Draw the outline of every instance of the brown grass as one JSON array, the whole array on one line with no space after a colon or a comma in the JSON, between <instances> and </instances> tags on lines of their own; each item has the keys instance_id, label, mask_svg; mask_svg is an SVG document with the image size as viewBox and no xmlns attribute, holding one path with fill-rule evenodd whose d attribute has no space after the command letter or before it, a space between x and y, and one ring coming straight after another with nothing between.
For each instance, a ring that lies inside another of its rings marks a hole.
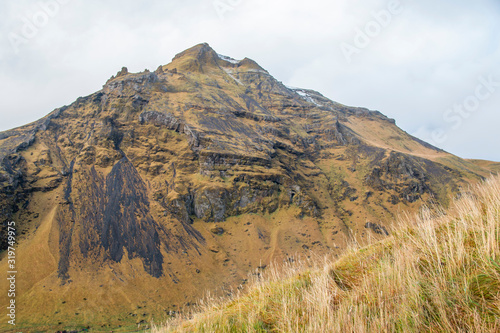
<instances>
[{"instance_id":1,"label":"brown grass","mask_svg":"<svg viewBox=\"0 0 500 333\"><path fill-rule=\"evenodd\" d=\"M496 177L463 193L462 198L455 200L448 213L435 209L423 209L419 215L403 217L391 237L363 248L352 248L337 261L315 260L315 267L311 269L304 268L304 263L269 268L264 278L256 279L248 291L231 299L210 299L200 306L199 312L187 317L178 317L153 329L153 332L378 332L500 332L500 177Z\"/></svg>"}]
</instances>

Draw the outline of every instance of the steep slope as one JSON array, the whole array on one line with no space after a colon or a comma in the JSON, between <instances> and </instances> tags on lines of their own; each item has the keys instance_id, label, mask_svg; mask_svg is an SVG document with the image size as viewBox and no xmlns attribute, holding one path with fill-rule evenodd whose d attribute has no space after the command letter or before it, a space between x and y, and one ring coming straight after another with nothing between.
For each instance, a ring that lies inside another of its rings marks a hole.
<instances>
[{"instance_id":1,"label":"steep slope","mask_svg":"<svg viewBox=\"0 0 500 333\"><path fill-rule=\"evenodd\" d=\"M399 212L416 210L423 204L434 200L446 206L449 196L466 183L476 181L489 174L489 170L440 150L405 133L380 112L346 106L332 101L315 91L286 87L251 59L236 60L219 55L206 44L200 44L176 56L170 64L159 67L155 72L129 73L125 67L95 94L77 99L73 104L56 110L41 120L0 134L0 193L2 228L2 249L6 248L7 221L15 221L18 235L18 315L19 325L62 328L68 325L134 325L164 316L196 302L206 290L223 294L244 281L249 271L267 265L270 261L291 260L296 253L342 251L347 241L354 238L363 244L368 238L385 237L388 233L387 225ZM7 270L6 252L1 253L0 268ZM0 302L7 302L5 294L0 294Z\"/></svg>"}]
</instances>

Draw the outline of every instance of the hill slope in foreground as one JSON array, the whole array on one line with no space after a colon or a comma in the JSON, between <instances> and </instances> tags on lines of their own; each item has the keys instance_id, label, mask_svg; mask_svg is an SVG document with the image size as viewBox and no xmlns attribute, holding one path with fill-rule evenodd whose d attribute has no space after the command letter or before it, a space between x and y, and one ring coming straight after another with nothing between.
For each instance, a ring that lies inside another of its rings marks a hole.
<instances>
[{"instance_id":1,"label":"hill slope in foreground","mask_svg":"<svg viewBox=\"0 0 500 333\"><path fill-rule=\"evenodd\" d=\"M18 275L16 281L17 327L42 330L68 327L123 328L165 319L170 313L188 309L208 291L223 295L243 283L250 271L263 270L271 262L290 261L297 255L340 253L353 238L362 243L371 238L382 238L388 235L387 225L400 211L417 211L422 205L437 202L446 207L449 198L467 183L480 181L495 165L487 162L463 160L413 137L398 128L393 120L376 111L342 105L311 90L286 87L251 59L235 60L218 54L206 44L201 44L179 54L168 64L152 72L131 73L125 68L108 80L101 90L54 111L38 121L0 134L0 248L7 249L7 221L15 221L17 234L16 254ZM0 252L0 271L8 271L7 251ZM8 304L7 292L0 292L0 304ZM8 290L7 279L0 279L0 290ZM6 307L1 307L0 317L5 318Z\"/></svg>"},{"instance_id":2,"label":"hill slope in foreground","mask_svg":"<svg viewBox=\"0 0 500 333\"><path fill-rule=\"evenodd\" d=\"M362 248L352 248L333 263L318 261L315 269L307 269L301 264L290 266L281 271L269 272L243 295L227 301L213 301L191 320L173 319L167 326L155 328L153 332L384 332L500 332L500 178L496 177L473 189L454 202L446 213L424 209L420 214L406 218L397 225L392 235L384 240Z\"/></svg>"}]
</instances>

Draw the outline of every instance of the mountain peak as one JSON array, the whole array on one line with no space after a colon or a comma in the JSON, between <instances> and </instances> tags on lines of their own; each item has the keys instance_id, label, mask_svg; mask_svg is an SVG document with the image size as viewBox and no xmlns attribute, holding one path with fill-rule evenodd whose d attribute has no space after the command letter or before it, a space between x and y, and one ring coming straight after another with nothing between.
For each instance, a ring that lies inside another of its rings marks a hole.
<instances>
[{"instance_id":1,"label":"mountain peak","mask_svg":"<svg viewBox=\"0 0 500 333\"><path fill-rule=\"evenodd\" d=\"M203 73L207 72L211 68L218 67L218 54L212 49L208 43L201 43L190 48L176 55L173 59L171 65L180 70L190 72L199 72Z\"/></svg>"},{"instance_id":2,"label":"mountain peak","mask_svg":"<svg viewBox=\"0 0 500 333\"><path fill-rule=\"evenodd\" d=\"M208 43L200 43L176 55L173 60L177 60L186 57L193 57L199 60L208 59L213 59L217 58L217 54L211 47Z\"/></svg>"},{"instance_id":3,"label":"mountain peak","mask_svg":"<svg viewBox=\"0 0 500 333\"><path fill-rule=\"evenodd\" d=\"M208 43L200 43L176 55L168 66L166 67L171 69L175 68L182 71L189 72L194 72L207 73L213 70L220 70L221 67L236 67L245 70L255 70L267 72L266 70L261 67L258 63L251 59L245 57L243 60L237 60L231 57L217 53Z\"/></svg>"}]
</instances>

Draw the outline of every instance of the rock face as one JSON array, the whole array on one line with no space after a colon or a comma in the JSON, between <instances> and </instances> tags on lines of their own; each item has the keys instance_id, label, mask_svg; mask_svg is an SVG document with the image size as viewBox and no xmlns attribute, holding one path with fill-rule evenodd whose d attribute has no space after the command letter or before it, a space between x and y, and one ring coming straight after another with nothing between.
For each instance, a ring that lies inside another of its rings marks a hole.
<instances>
[{"instance_id":1,"label":"rock face","mask_svg":"<svg viewBox=\"0 0 500 333\"><path fill-rule=\"evenodd\" d=\"M127 158L124 157L113 166L111 172L103 179L93 166L89 170L81 171L82 175L73 175L75 168L72 164L69 177L64 189L66 207L58 211L57 220L60 232L60 257L58 271L60 277L63 281L69 279L68 273L71 253L71 243L78 238L78 249L84 259L91 257L95 260L97 255L103 263L108 260L119 263L126 252L129 258L141 258L145 271L155 277L160 277L163 273L163 257L160 251L160 235L167 239L169 235L152 217L145 183ZM73 183L77 179L82 185L76 186L75 193ZM86 197L87 201L79 201L80 197Z\"/></svg>"},{"instance_id":2,"label":"rock face","mask_svg":"<svg viewBox=\"0 0 500 333\"><path fill-rule=\"evenodd\" d=\"M379 112L339 104L314 91L287 87L249 58L239 61L219 55L205 43L178 54L170 64L158 68L155 72L131 73L125 68L107 82L102 90L55 111L39 121L14 130L0 133L0 185L2 250L7 248L6 227L8 221L16 221L19 244L19 264L24 271L19 292L20 312L26 326L40 321L54 326L83 322L129 322L137 320L127 305L150 307L146 317L155 318L199 299L207 289L218 293L238 285L250 270L263 267L273 260L285 260L295 254L314 250L320 253L343 247L350 238L381 237L389 234L384 226L400 210L413 210L430 201L446 205L447 198L463 184L480 179L489 172L410 136ZM63 304L58 302L69 293L78 295ZM7 266L5 254L0 265Z\"/></svg>"}]
</instances>

